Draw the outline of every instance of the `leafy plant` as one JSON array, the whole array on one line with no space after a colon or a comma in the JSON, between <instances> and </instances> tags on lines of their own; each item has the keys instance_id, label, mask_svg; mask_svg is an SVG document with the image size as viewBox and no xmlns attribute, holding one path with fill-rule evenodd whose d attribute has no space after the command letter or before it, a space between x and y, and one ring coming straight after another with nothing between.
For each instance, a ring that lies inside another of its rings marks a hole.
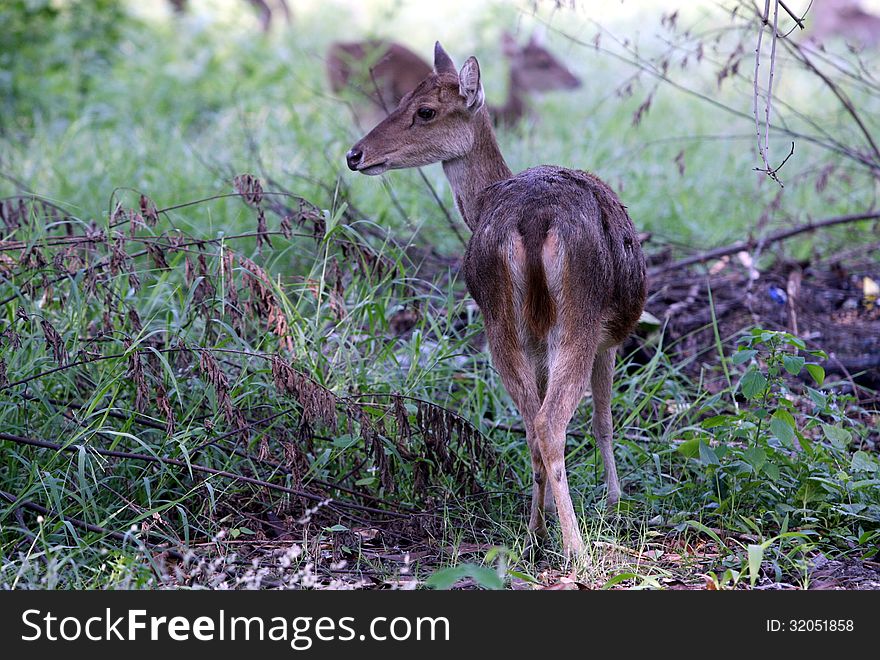
<instances>
[{"instance_id":1,"label":"leafy plant","mask_svg":"<svg viewBox=\"0 0 880 660\"><path fill-rule=\"evenodd\" d=\"M752 533L763 534L764 527L782 529L782 533L764 542L748 546L748 566L752 584L757 577L757 569L768 547L784 539L809 538L819 530L830 542L843 545L865 524L876 526L880 521L880 499L875 476L880 468L877 458L863 451L852 452L851 444L862 430L842 413L847 398L821 388L826 374L818 361L828 358L822 350L808 349L803 341L787 332L753 329L739 340L738 350L729 358L732 365L746 367L732 393L738 397L731 411L704 417L696 427L689 430L677 450L689 459L694 473L711 487L705 492L704 513ZM807 374L817 386L803 385L797 378ZM793 383L802 391L793 391ZM788 532L790 526L800 531Z\"/></svg>"},{"instance_id":2,"label":"leafy plant","mask_svg":"<svg viewBox=\"0 0 880 660\"><path fill-rule=\"evenodd\" d=\"M463 579L470 578L481 588L491 590L503 589L509 575L530 581L535 581L532 577L519 571L510 570L507 563L511 553L507 548L494 547L485 554L484 563L489 564L494 560L496 565L494 569L487 566L468 562L436 570L425 581L424 585L430 588L444 590L452 588Z\"/></svg>"}]
</instances>

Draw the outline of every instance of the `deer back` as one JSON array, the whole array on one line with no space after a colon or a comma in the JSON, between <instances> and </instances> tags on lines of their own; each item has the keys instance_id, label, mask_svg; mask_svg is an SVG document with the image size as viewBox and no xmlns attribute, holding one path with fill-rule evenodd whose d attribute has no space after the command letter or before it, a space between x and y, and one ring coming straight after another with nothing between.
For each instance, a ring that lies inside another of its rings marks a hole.
<instances>
[{"instance_id":1,"label":"deer back","mask_svg":"<svg viewBox=\"0 0 880 660\"><path fill-rule=\"evenodd\" d=\"M520 301L521 322L535 339L542 339L557 322L585 328L597 321L602 323L611 343L619 343L631 332L639 318L647 293L645 261L634 226L615 193L601 180L589 173L552 166L541 166L527 170L489 187L482 194L474 223L475 229L465 256L464 272L469 291L489 320L503 312L493 306L508 304L509 298L497 294L506 288L513 290L513 299Z\"/></svg>"}]
</instances>

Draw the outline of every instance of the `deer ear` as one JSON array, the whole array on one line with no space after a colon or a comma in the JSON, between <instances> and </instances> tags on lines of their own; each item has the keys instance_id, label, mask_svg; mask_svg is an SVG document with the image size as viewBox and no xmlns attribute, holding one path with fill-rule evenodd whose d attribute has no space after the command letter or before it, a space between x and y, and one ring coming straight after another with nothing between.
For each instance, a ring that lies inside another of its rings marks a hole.
<instances>
[{"instance_id":1,"label":"deer ear","mask_svg":"<svg viewBox=\"0 0 880 660\"><path fill-rule=\"evenodd\" d=\"M472 112L476 112L484 104L484 93L480 78L480 69L476 57L470 56L463 66L459 74L459 93L465 100L467 108Z\"/></svg>"},{"instance_id":2,"label":"deer ear","mask_svg":"<svg viewBox=\"0 0 880 660\"><path fill-rule=\"evenodd\" d=\"M447 72L455 73L456 70L455 65L451 58L443 48L439 41L435 42L434 57L434 69L437 74Z\"/></svg>"}]
</instances>

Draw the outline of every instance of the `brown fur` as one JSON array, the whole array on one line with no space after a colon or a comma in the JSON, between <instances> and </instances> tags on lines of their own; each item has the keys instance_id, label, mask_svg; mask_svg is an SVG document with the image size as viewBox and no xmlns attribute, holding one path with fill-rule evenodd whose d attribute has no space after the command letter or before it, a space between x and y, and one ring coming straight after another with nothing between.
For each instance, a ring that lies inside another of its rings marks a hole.
<instances>
[{"instance_id":1,"label":"brown fur","mask_svg":"<svg viewBox=\"0 0 880 660\"><path fill-rule=\"evenodd\" d=\"M548 165L535 167L514 175L501 156L484 103L477 61L470 57L458 74L446 52L437 43L434 72L401 101L397 109L352 148L346 157L350 168L369 174L441 161L463 218L473 232L465 253L463 268L468 289L484 314L487 338L495 365L511 397L522 415L533 468L532 508L528 528L539 537L546 534L543 506L549 487L558 513L566 554L577 554L583 546L565 472L565 440L567 427L588 385L593 388L593 432L606 466L607 502L614 505L621 495L613 454L610 404L615 348L634 328L643 308L647 291L645 263L634 226L614 192L597 177L586 172ZM430 120L421 120L418 114L427 107L437 112Z\"/></svg>"},{"instance_id":2,"label":"brown fur","mask_svg":"<svg viewBox=\"0 0 880 660\"><path fill-rule=\"evenodd\" d=\"M397 106L401 99L431 73L431 67L419 56L400 44L375 40L361 42L333 43L327 52L327 74L332 90L338 93L347 87L354 89L370 100L383 115Z\"/></svg>"},{"instance_id":3,"label":"brown fur","mask_svg":"<svg viewBox=\"0 0 880 660\"><path fill-rule=\"evenodd\" d=\"M523 313L532 335L541 340L545 339L550 329L556 322L556 305L549 290L542 259L542 249L552 219L547 214L530 222L520 222L517 229L524 242L526 266L525 298L523 304Z\"/></svg>"}]
</instances>

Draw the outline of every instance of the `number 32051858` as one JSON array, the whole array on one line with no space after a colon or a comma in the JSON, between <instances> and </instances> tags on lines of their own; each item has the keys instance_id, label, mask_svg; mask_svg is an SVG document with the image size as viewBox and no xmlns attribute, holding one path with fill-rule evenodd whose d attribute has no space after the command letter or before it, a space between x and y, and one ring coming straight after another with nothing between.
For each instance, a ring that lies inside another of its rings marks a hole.
<instances>
[{"instance_id":1,"label":"number 32051858","mask_svg":"<svg viewBox=\"0 0 880 660\"><path fill-rule=\"evenodd\" d=\"M854 624L853 620L845 619L792 619L788 620L768 619L766 622L766 630L769 632L850 632L854 631Z\"/></svg>"}]
</instances>

